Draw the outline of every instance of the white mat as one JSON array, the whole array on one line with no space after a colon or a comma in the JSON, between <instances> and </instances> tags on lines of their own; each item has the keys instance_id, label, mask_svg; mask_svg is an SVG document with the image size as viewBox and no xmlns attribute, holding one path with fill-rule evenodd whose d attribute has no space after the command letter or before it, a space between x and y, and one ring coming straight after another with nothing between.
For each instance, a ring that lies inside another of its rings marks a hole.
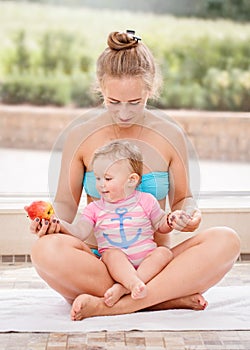
<instances>
[{"instance_id":1,"label":"white mat","mask_svg":"<svg viewBox=\"0 0 250 350\"><path fill-rule=\"evenodd\" d=\"M147 312L140 312L132 314L115 316L95 317L76 322L71 321L69 315L70 311L70 307L59 294L49 289L6 289L0 290L0 332L12 331L21 332L79 332L102 331L157 330L173 330L177 331L186 330L245 330L250 329L250 286L233 286L229 287L212 287L205 295L209 303L209 305L205 311L179 310L174 310Z\"/></svg>"}]
</instances>

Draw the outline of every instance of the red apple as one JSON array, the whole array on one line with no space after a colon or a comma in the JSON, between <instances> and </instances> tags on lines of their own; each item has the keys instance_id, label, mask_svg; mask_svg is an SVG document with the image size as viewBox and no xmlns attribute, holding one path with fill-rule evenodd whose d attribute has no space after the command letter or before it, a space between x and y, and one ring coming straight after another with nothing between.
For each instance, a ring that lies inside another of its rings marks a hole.
<instances>
[{"instance_id":1,"label":"red apple","mask_svg":"<svg viewBox=\"0 0 250 350\"><path fill-rule=\"evenodd\" d=\"M35 201L28 206L25 206L24 208L31 220L34 220L35 218L46 219L44 220L49 220L52 214L54 214L54 211L52 206L51 203L44 201Z\"/></svg>"}]
</instances>

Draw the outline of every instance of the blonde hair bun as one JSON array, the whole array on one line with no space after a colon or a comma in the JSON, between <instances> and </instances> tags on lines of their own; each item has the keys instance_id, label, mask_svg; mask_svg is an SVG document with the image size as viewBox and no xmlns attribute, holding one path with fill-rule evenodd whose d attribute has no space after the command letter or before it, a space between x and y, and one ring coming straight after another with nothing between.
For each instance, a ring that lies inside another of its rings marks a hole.
<instances>
[{"instance_id":1,"label":"blonde hair bun","mask_svg":"<svg viewBox=\"0 0 250 350\"><path fill-rule=\"evenodd\" d=\"M138 44L138 40L128 33L115 31L110 33L107 40L107 43L110 49L115 50L117 51L122 50L130 49L137 46Z\"/></svg>"}]
</instances>

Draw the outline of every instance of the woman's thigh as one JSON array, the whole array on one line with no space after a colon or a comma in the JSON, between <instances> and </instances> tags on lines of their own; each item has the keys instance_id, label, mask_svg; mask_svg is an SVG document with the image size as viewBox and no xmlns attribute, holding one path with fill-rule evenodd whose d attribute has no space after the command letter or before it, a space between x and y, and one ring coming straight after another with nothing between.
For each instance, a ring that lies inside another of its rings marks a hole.
<instances>
[{"instance_id":1,"label":"woman's thigh","mask_svg":"<svg viewBox=\"0 0 250 350\"><path fill-rule=\"evenodd\" d=\"M235 231L227 227L222 226L220 227L214 227L206 229L182 242L171 249L175 257L181 254L190 248L201 245L201 253L205 247L205 249L211 248L211 255L214 251L216 254L217 249L221 250L226 259L226 257L235 259L238 255L240 251L240 241L238 236Z\"/></svg>"},{"instance_id":2,"label":"woman's thigh","mask_svg":"<svg viewBox=\"0 0 250 350\"><path fill-rule=\"evenodd\" d=\"M92 294L98 296L102 296L106 290L112 286L113 282L104 263L94 255L86 244L73 236L61 234L50 234L38 239L34 245L32 251L32 261L39 275L54 289L68 299L70 298L74 298L78 295L84 293Z\"/></svg>"}]
</instances>

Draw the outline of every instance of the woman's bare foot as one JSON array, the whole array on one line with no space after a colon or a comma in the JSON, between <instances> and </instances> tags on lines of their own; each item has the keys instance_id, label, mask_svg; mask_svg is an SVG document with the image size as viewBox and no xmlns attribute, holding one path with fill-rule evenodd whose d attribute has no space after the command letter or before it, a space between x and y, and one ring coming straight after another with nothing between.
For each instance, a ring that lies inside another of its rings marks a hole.
<instances>
[{"instance_id":1,"label":"woman's bare foot","mask_svg":"<svg viewBox=\"0 0 250 350\"><path fill-rule=\"evenodd\" d=\"M203 310L207 307L208 303L202 295L198 293L191 295L171 300L155 305L146 309L147 310L158 310L177 309L186 309L199 310Z\"/></svg>"},{"instance_id":2,"label":"woman's bare foot","mask_svg":"<svg viewBox=\"0 0 250 350\"><path fill-rule=\"evenodd\" d=\"M145 284L141 281L139 280L131 289L131 295L132 299L141 299L145 297L147 293L147 288Z\"/></svg>"},{"instance_id":3,"label":"woman's bare foot","mask_svg":"<svg viewBox=\"0 0 250 350\"><path fill-rule=\"evenodd\" d=\"M75 299L72 305L71 312L71 319L74 321L79 321L85 318L95 316L100 316L103 314L100 310L101 304L103 304L103 299L101 298L86 294L81 294Z\"/></svg>"},{"instance_id":4,"label":"woman's bare foot","mask_svg":"<svg viewBox=\"0 0 250 350\"><path fill-rule=\"evenodd\" d=\"M107 306L111 307L125 294L131 293L124 287L124 286L118 283L115 283L112 287L107 290L104 295L104 302Z\"/></svg>"}]
</instances>

